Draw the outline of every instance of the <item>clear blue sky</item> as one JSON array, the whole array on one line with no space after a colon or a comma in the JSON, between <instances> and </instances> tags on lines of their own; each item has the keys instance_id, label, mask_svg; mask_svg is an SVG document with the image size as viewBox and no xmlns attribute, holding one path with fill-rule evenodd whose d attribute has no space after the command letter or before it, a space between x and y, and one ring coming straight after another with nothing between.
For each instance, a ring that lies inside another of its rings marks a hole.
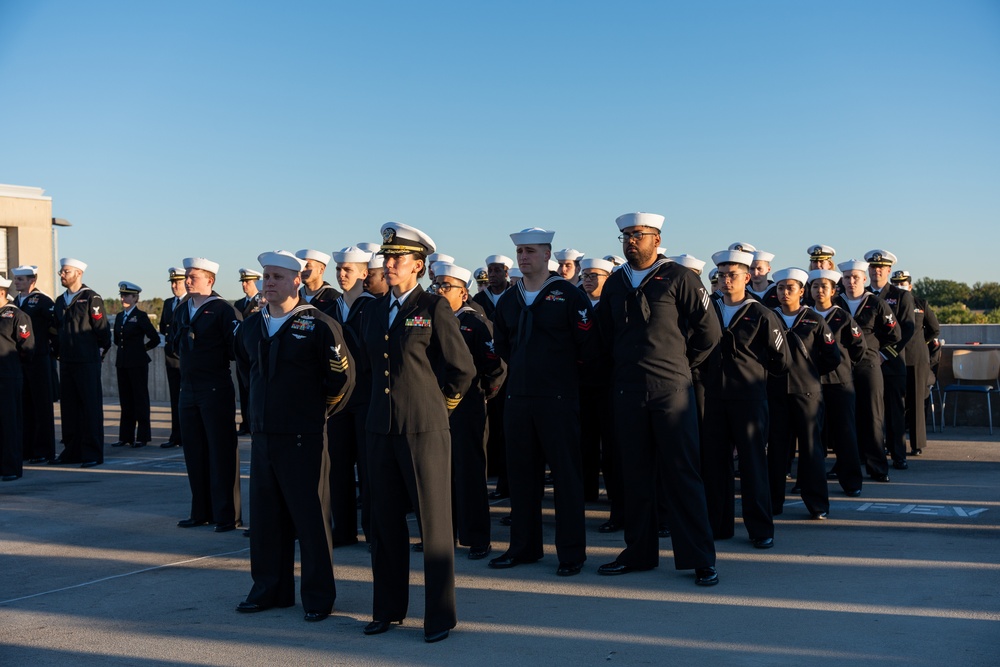
<instances>
[{"instance_id":1,"label":"clear blue sky","mask_svg":"<svg viewBox=\"0 0 1000 667\"><path fill-rule=\"evenodd\" d=\"M1000 281L995 249L1000 248L1000 1L681 2L209 2L0 0L0 183L42 187L53 199L53 214L74 224L60 233L60 253L90 262L86 282L108 297L122 278L141 284L147 297L168 295L166 268L191 255L205 256L222 264L219 291L230 299L240 295L236 272L266 250L314 247L328 252L361 241L377 241L380 224L391 219L420 227L470 270L493 252L513 253L508 233L533 225L556 230L555 248L572 246L590 255L621 254L614 217L638 209L666 215L663 241L670 253L688 252L704 259L737 239L776 253L775 268L806 264L805 247L826 242L843 261L876 247L889 248L914 275L967 281Z\"/></svg>"}]
</instances>

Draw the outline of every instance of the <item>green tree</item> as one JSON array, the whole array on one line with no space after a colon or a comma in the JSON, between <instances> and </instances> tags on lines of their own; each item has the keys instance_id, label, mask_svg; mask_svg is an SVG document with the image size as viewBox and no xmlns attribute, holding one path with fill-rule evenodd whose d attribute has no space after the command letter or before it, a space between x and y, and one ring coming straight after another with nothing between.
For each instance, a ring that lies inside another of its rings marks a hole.
<instances>
[{"instance_id":1,"label":"green tree","mask_svg":"<svg viewBox=\"0 0 1000 667\"><path fill-rule=\"evenodd\" d=\"M945 324L979 324L987 322L987 317L981 313L970 310L965 304L959 303L954 303L940 308L935 311L940 323Z\"/></svg>"},{"instance_id":2,"label":"green tree","mask_svg":"<svg viewBox=\"0 0 1000 667\"><path fill-rule=\"evenodd\" d=\"M970 296L965 302L971 309L992 310L1000 308L1000 283L994 282L981 283L977 282L972 287Z\"/></svg>"},{"instance_id":3,"label":"green tree","mask_svg":"<svg viewBox=\"0 0 1000 667\"><path fill-rule=\"evenodd\" d=\"M920 278L914 284L914 292L928 301L931 306L940 307L958 303L966 303L972 292L968 284L950 280L940 280L929 278Z\"/></svg>"},{"instance_id":4,"label":"green tree","mask_svg":"<svg viewBox=\"0 0 1000 667\"><path fill-rule=\"evenodd\" d=\"M986 313L985 316L986 322L992 324L1000 324L1000 308L997 308Z\"/></svg>"}]
</instances>

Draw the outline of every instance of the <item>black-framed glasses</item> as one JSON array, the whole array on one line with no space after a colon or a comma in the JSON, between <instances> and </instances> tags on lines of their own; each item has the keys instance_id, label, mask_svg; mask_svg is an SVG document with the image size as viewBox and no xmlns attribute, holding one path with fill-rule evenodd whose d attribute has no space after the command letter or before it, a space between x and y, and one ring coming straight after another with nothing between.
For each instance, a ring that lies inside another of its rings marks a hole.
<instances>
[{"instance_id":1,"label":"black-framed glasses","mask_svg":"<svg viewBox=\"0 0 1000 667\"><path fill-rule=\"evenodd\" d=\"M435 293L446 293L453 289L459 288L460 286L447 283L435 283L432 285Z\"/></svg>"},{"instance_id":2,"label":"black-framed glasses","mask_svg":"<svg viewBox=\"0 0 1000 667\"><path fill-rule=\"evenodd\" d=\"M602 277L606 277L606 275L604 274L593 272L585 272L581 274L581 279L596 279Z\"/></svg>"},{"instance_id":3,"label":"black-framed glasses","mask_svg":"<svg viewBox=\"0 0 1000 667\"><path fill-rule=\"evenodd\" d=\"M717 276L719 280L735 280L739 277L747 273L739 271L735 271L733 272L718 272Z\"/></svg>"},{"instance_id":4,"label":"black-framed glasses","mask_svg":"<svg viewBox=\"0 0 1000 667\"><path fill-rule=\"evenodd\" d=\"M624 232L618 236L618 240L622 242L629 240L641 241L644 236L657 236L658 234L654 232L649 232L638 231L634 232Z\"/></svg>"}]
</instances>

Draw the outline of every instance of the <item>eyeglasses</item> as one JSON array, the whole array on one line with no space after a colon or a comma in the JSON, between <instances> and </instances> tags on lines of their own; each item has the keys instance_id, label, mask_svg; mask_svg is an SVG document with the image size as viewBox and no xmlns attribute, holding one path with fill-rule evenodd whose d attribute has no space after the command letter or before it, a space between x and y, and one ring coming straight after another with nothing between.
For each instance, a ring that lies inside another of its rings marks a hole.
<instances>
[{"instance_id":1,"label":"eyeglasses","mask_svg":"<svg viewBox=\"0 0 1000 667\"><path fill-rule=\"evenodd\" d=\"M636 232L627 232L623 233L618 236L618 240L622 242L629 240L641 241L644 236L657 236L658 234L654 232L646 232L638 231Z\"/></svg>"},{"instance_id":2,"label":"eyeglasses","mask_svg":"<svg viewBox=\"0 0 1000 667\"><path fill-rule=\"evenodd\" d=\"M453 289L460 288L460 286L446 283L436 283L433 285L436 293L446 293Z\"/></svg>"},{"instance_id":3,"label":"eyeglasses","mask_svg":"<svg viewBox=\"0 0 1000 667\"><path fill-rule=\"evenodd\" d=\"M590 279L595 279L603 277L608 277L604 274L591 272L581 273L581 278L585 280Z\"/></svg>"},{"instance_id":4,"label":"eyeglasses","mask_svg":"<svg viewBox=\"0 0 1000 667\"><path fill-rule=\"evenodd\" d=\"M736 272L721 272L717 273L718 280L735 280L741 276L746 275L745 272L734 271Z\"/></svg>"}]
</instances>

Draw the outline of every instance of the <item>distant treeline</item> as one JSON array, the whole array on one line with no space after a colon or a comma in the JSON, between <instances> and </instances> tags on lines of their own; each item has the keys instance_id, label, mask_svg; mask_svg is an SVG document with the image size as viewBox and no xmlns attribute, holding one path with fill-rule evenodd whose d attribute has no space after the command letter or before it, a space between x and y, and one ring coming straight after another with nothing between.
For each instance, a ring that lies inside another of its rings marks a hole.
<instances>
[{"instance_id":1,"label":"distant treeline","mask_svg":"<svg viewBox=\"0 0 1000 667\"><path fill-rule=\"evenodd\" d=\"M919 296L925 299L933 309L942 324L967 324L1000 323L1000 282L975 283L971 287L965 283L949 280L942 280L927 278L921 278L914 283L913 291Z\"/></svg>"}]
</instances>

